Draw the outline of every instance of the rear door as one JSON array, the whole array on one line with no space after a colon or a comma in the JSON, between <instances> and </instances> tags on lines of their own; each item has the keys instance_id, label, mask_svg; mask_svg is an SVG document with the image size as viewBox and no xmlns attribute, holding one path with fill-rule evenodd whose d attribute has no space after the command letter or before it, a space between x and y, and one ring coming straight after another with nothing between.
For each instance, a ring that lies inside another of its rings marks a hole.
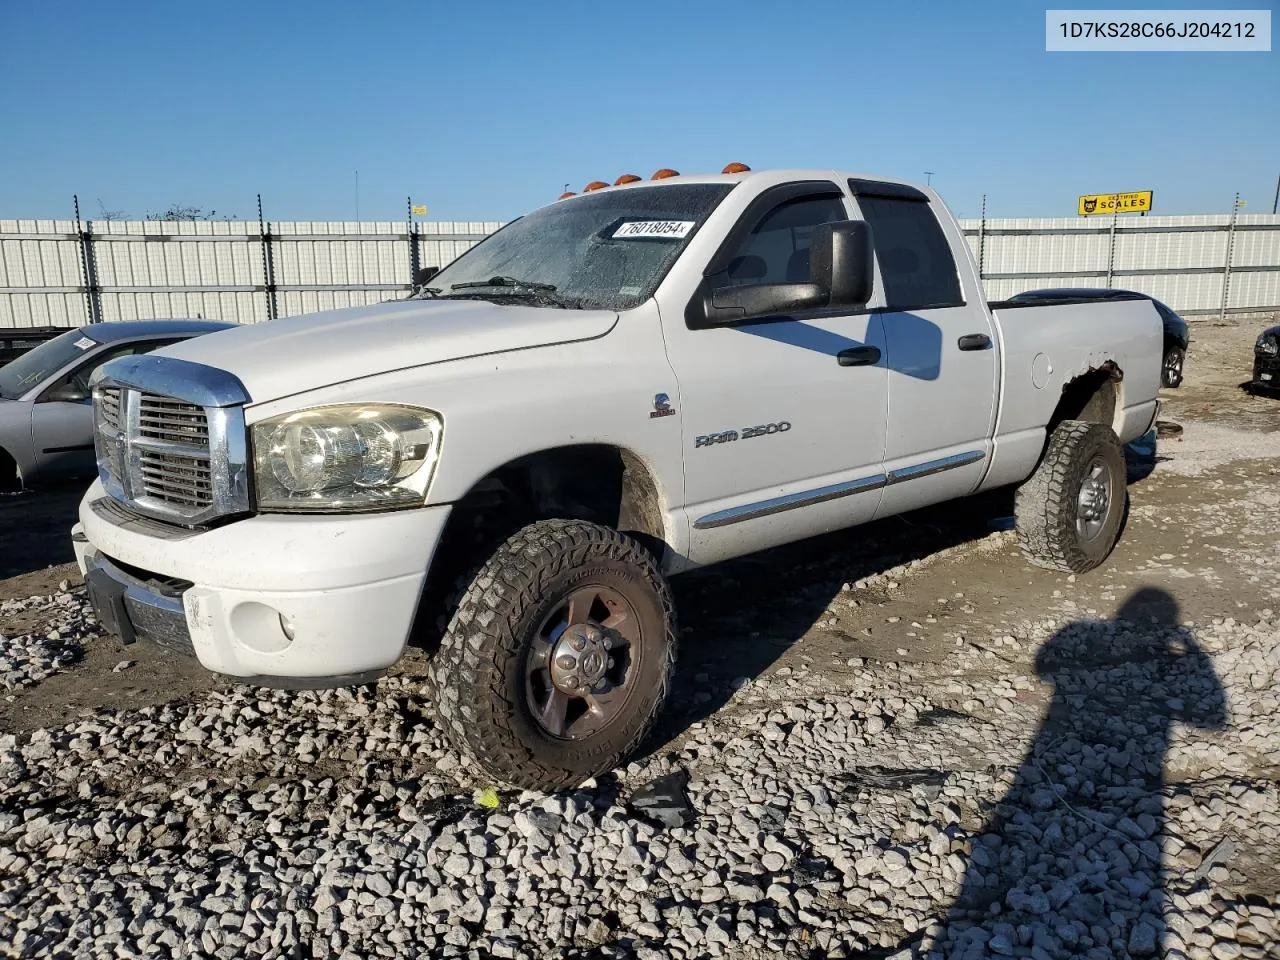
<instances>
[{"instance_id":1,"label":"rear door","mask_svg":"<svg viewBox=\"0 0 1280 960\"><path fill-rule=\"evenodd\" d=\"M849 181L861 216L872 226L878 271L877 304L887 343L888 408L885 465L887 484L878 513L885 515L973 492L986 469L996 410L998 362L994 327L964 240L945 209L936 209L928 194L909 186L865 180Z\"/></svg>"},{"instance_id":2,"label":"rear door","mask_svg":"<svg viewBox=\"0 0 1280 960\"><path fill-rule=\"evenodd\" d=\"M669 358L679 383L692 559L702 564L742 553L744 541L755 549L870 520L879 501L881 461L885 439L886 370L874 361L885 349L880 318L868 312L824 309L745 318L729 326L698 327L688 316L663 316ZM766 189L748 205L706 268L702 288L807 280L809 243L814 225L849 219L849 207L843 191L834 181L798 181ZM839 354L873 347L871 362L854 366Z\"/></svg>"}]
</instances>

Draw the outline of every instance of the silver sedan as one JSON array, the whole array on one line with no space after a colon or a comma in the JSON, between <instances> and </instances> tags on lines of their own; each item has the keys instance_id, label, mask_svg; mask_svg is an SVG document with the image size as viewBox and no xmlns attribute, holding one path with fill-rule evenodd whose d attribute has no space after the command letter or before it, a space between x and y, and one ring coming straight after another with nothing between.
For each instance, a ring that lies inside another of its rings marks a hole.
<instances>
[{"instance_id":1,"label":"silver sedan","mask_svg":"<svg viewBox=\"0 0 1280 960\"><path fill-rule=\"evenodd\" d=\"M33 349L0 368L0 491L13 491L41 480L91 474L96 471L89 377L98 366L118 357L144 353L194 337L230 328L235 325L213 321L157 320L99 324L73 329Z\"/></svg>"}]
</instances>

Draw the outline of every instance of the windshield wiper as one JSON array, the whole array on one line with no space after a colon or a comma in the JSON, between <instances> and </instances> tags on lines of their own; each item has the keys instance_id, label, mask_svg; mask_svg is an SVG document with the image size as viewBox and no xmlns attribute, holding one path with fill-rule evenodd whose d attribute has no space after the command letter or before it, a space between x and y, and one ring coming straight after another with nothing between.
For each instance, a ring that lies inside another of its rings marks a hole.
<instances>
[{"instance_id":1,"label":"windshield wiper","mask_svg":"<svg viewBox=\"0 0 1280 960\"><path fill-rule=\"evenodd\" d=\"M558 294L554 284L532 281L526 281L507 276L496 276L484 281L471 281L451 284L449 294L442 294L440 298L457 298L494 300L509 299L528 300L537 303L569 309L585 309L581 299ZM485 288L497 288L496 292L486 293L473 292Z\"/></svg>"},{"instance_id":2,"label":"windshield wiper","mask_svg":"<svg viewBox=\"0 0 1280 960\"><path fill-rule=\"evenodd\" d=\"M442 292L441 288L429 287L418 287L409 297L409 299L420 299L428 297L436 298Z\"/></svg>"},{"instance_id":3,"label":"windshield wiper","mask_svg":"<svg viewBox=\"0 0 1280 960\"><path fill-rule=\"evenodd\" d=\"M472 281L452 284L450 290L482 288L487 287L514 287L530 290L552 292L557 289L555 285L541 282L521 280L513 277L498 275L483 281Z\"/></svg>"}]
</instances>

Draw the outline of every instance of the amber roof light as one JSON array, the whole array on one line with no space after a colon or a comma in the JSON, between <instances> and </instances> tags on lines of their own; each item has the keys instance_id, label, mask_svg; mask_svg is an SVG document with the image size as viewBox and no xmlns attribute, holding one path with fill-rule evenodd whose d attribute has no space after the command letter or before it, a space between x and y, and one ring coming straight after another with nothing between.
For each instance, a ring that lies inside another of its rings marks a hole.
<instances>
[{"instance_id":1,"label":"amber roof light","mask_svg":"<svg viewBox=\"0 0 1280 960\"><path fill-rule=\"evenodd\" d=\"M670 168L661 168L653 174L651 179L656 180L679 176L679 172Z\"/></svg>"},{"instance_id":2,"label":"amber roof light","mask_svg":"<svg viewBox=\"0 0 1280 960\"><path fill-rule=\"evenodd\" d=\"M560 200L566 199L578 195L572 191L566 191L560 195L557 199Z\"/></svg>"},{"instance_id":3,"label":"amber roof light","mask_svg":"<svg viewBox=\"0 0 1280 960\"><path fill-rule=\"evenodd\" d=\"M631 183L638 182L642 179L634 174L627 173L619 176L613 185L621 185Z\"/></svg>"},{"instance_id":4,"label":"amber roof light","mask_svg":"<svg viewBox=\"0 0 1280 960\"><path fill-rule=\"evenodd\" d=\"M751 168L745 164L738 162L731 162L722 169L722 174L733 174L737 173L750 172Z\"/></svg>"},{"instance_id":5,"label":"amber roof light","mask_svg":"<svg viewBox=\"0 0 1280 960\"><path fill-rule=\"evenodd\" d=\"M596 180L587 184L584 188L584 192L589 192L609 187L607 182Z\"/></svg>"}]
</instances>

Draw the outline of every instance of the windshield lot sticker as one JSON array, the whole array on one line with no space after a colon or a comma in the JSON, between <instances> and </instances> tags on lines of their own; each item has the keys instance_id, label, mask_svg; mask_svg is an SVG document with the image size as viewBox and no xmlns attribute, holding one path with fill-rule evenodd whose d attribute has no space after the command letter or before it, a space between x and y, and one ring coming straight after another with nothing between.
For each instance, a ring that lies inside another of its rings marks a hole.
<instances>
[{"instance_id":1,"label":"windshield lot sticker","mask_svg":"<svg viewBox=\"0 0 1280 960\"><path fill-rule=\"evenodd\" d=\"M82 337L74 342L73 346L82 351L87 350L97 345L96 342L90 338Z\"/></svg>"},{"instance_id":2,"label":"windshield lot sticker","mask_svg":"<svg viewBox=\"0 0 1280 960\"><path fill-rule=\"evenodd\" d=\"M621 223L611 236L615 239L637 239L654 238L658 239L683 238L688 235L695 225L694 221L680 221L654 220L652 221L632 221Z\"/></svg>"}]
</instances>

